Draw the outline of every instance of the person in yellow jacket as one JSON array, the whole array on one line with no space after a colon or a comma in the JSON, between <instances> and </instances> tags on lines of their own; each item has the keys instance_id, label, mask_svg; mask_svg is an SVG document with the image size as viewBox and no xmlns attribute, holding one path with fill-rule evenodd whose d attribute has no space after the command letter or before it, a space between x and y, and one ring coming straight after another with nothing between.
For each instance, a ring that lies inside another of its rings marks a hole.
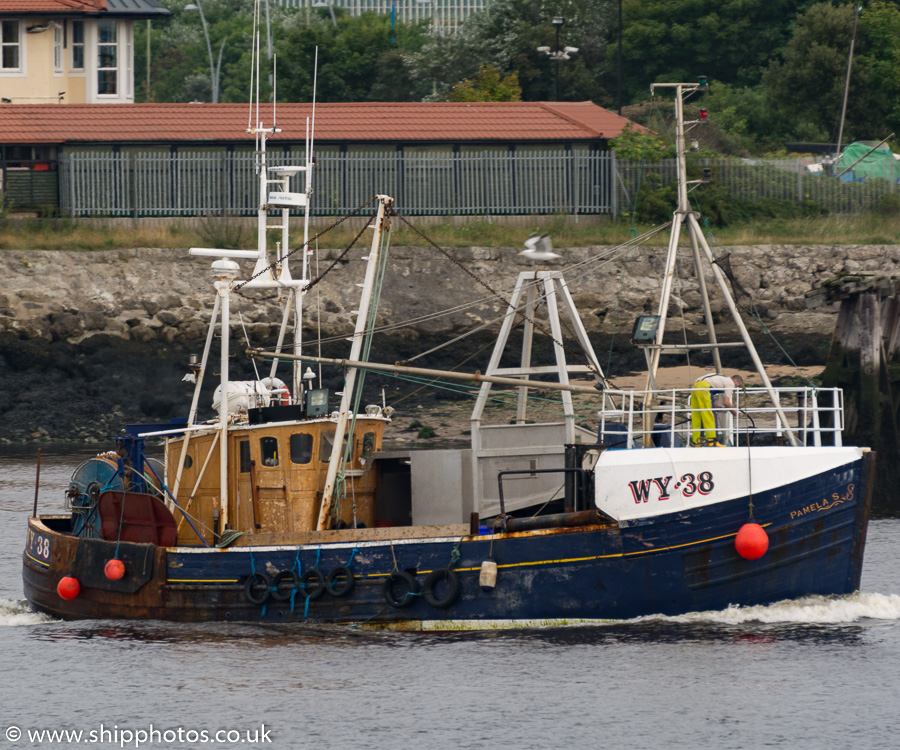
<instances>
[{"instance_id":1,"label":"person in yellow jacket","mask_svg":"<svg viewBox=\"0 0 900 750\"><path fill-rule=\"evenodd\" d=\"M714 446L723 446L717 441L716 422L713 410L713 404L717 396L721 393L724 407L737 414L732 399L734 387L743 387L743 379L739 374L730 377L713 373L701 377L694 381L690 400L692 425L691 446L707 445Z\"/></svg>"}]
</instances>

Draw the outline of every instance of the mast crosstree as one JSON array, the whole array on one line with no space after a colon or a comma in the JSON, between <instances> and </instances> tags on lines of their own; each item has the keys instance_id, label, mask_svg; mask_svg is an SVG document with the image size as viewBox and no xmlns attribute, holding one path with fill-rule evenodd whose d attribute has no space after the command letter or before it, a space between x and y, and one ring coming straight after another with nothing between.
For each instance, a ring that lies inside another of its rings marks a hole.
<instances>
[{"instance_id":1,"label":"mast crosstree","mask_svg":"<svg viewBox=\"0 0 900 750\"><path fill-rule=\"evenodd\" d=\"M674 89L676 123L675 136L678 189L678 204L673 217L658 312L659 323L653 343L644 347L648 362L648 391L654 390L661 353L688 349L690 345L663 344L665 328L675 271L675 267L682 231L686 228L691 246L708 333L708 346L712 350L716 372L722 374L722 367L718 349L735 345L732 343L720 343L717 337L704 275L705 265L710 269L724 298L736 327L759 375L790 443L796 446L799 442L782 408L777 394L768 376L728 286L727 277L718 264L699 224L699 213L690 207L688 186L708 182L708 178L691 181L687 179L685 152L685 125L695 126L704 120L684 121L684 100L697 93L708 90L707 82L703 79L697 83L656 83L651 85L651 94L655 94L657 89Z\"/></svg>"}]
</instances>

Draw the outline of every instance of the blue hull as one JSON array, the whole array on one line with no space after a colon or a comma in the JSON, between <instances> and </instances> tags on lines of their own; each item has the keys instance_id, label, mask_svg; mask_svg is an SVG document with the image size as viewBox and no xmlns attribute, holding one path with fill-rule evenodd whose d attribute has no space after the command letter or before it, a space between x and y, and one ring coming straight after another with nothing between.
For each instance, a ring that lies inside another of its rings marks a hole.
<instances>
[{"instance_id":1,"label":"blue hull","mask_svg":"<svg viewBox=\"0 0 900 750\"><path fill-rule=\"evenodd\" d=\"M623 523L548 529L487 536L334 543L296 547L237 547L226 550L163 549L145 545L122 545L127 570L145 581L100 582L96 569L112 556L109 542L81 540L79 552L73 536L52 532L32 519L30 533L50 535L53 551L46 563L26 551L23 577L26 596L40 609L65 618L99 617L152 618L185 621L282 621L396 623L435 621L618 619L658 613L669 615L741 605L757 605L811 594L836 595L854 592L859 587L868 515L872 454L866 454L861 461L752 497L753 519L768 531L769 549L759 560L745 560L735 551L735 532L749 520L750 498L743 497L694 510ZM282 601L259 587L248 598L246 584L252 573L319 570L323 577L341 565L354 573L355 587L343 597L327 593L307 599L304 589L281 588ZM459 593L445 606L435 606L419 595L406 597L401 607L386 600L385 582L393 570L407 571L420 585L432 571L452 567L459 583ZM84 583L80 597L64 602L55 593L56 582L73 567ZM486 591L478 583L482 563L490 558L498 564L496 587Z\"/></svg>"}]
</instances>

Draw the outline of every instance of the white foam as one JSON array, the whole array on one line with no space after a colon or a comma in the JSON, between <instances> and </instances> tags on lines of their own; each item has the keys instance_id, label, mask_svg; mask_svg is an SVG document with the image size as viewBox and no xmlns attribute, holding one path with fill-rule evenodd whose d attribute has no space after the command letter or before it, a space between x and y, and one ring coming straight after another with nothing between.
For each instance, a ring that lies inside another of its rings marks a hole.
<instances>
[{"instance_id":1,"label":"white foam","mask_svg":"<svg viewBox=\"0 0 900 750\"><path fill-rule=\"evenodd\" d=\"M653 616L636 619L638 621L661 620L690 623L708 622L733 625L757 622L762 623L791 623L824 624L852 623L865 619L900 620L900 595L857 592L842 596L813 596L781 601L767 606L733 606L721 611L695 612L673 617Z\"/></svg>"},{"instance_id":2,"label":"white foam","mask_svg":"<svg viewBox=\"0 0 900 750\"><path fill-rule=\"evenodd\" d=\"M17 626L39 624L54 621L54 618L42 613L32 611L26 600L16 600L0 598L0 627L5 626Z\"/></svg>"}]
</instances>

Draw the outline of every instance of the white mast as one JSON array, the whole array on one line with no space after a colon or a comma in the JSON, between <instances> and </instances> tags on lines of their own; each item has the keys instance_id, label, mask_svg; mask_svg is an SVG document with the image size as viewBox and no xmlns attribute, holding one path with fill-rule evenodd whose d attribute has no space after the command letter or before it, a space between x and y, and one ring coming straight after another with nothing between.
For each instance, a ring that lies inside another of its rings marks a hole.
<instances>
[{"instance_id":1,"label":"white mast","mask_svg":"<svg viewBox=\"0 0 900 750\"><path fill-rule=\"evenodd\" d=\"M338 471L343 471L343 440L349 418L357 371L357 367L347 367L338 420L333 443L317 526L317 530L326 530L328 523ZM378 208L374 226L375 231L367 261L367 265L355 330L353 337L349 359L357 361L361 351L371 303L381 248L381 240L384 229L386 208L392 203L392 198L382 195L377 195Z\"/></svg>"},{"instance_id":2,"label":"white mast","mask_svg":"<svg viewBox=\"0 0 900 750\"><path fill-rule=\"evenodd\" d=\"M717 342L710 309L708 295L700 263L701 257L709 264L745 346L764 385L791 444L797 446L799 442L782 409L777 395L770 381L731 294L725 274L717 264L698 222L699 214L691 209L688 198L688 185L704 181L687 181L684 124L696 125L698 121L684 122L683 103L685 98L708 88L704 78L700 83L657 83L651 85L651 94L658 88L675 89L676 139L676 170L678 178L678 207L674 213L659 307L659 324L652 350L648 357L648 390L653 388L663 346L666 319L674 278L675 264L682 226L686 226L693 249L700 290L706 315L710 346L715 352L720 347L729 345ZM677 345L666 344L668 350L682 348ZM717 358L717 371L721 368Z\"/></svg>"}]
</instances>

